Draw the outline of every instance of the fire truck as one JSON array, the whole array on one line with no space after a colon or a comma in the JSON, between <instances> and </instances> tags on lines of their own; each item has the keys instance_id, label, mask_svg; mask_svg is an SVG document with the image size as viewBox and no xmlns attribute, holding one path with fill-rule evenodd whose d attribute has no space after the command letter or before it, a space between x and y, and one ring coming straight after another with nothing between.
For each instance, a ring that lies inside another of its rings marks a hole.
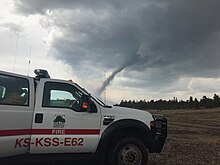
<instances>
[{"instance_id":1,"label":"fire truck","mask_svg":"<svg viewBox=\"0 0 220 165\"><path fill-rule=\"evenodd\" d=\"M160 153L167 137L167 119L163 116L153 115L146 111L116 106L110 106L106 105L99 99L88 92L77 84L71 81L52 79L46 70L36 69L35 71L36 77L31 77L3 71L0 71L0 161L10 158L22 156L23 160L25 156L31 157L44 155L60 157L58 155L73 155L94 156L99 164L110 165L147 165L148 153Z\"/></svg>"}]
</instances>

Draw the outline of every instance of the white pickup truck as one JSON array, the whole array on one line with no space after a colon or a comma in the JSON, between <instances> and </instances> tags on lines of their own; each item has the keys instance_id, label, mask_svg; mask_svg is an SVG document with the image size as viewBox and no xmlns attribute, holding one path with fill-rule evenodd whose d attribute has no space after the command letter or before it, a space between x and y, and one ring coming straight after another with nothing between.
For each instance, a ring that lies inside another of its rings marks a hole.
<instances>
[{"instance_id":1,"label":"white pickup truck","mask_svg":"<svg viewBox=\"0 0 220 165\"><path fill-rule=\"evenodd\" d=\"M108 106L75 83L68 81L55 79L51 79L47 71L39 69L35 71L37 77L32 77L1 71L0 72L0 165L2 159L15 157L27 155L31 156L42 155L72 155L76 154L81 155L95 155L99 164L120 165L143 165L147 164L148 152L153 153L158 153L162 150L167 134L167 121L165 117L161 116L155 116L145 111L114 106Z\"/></svg>"}]
</instances>

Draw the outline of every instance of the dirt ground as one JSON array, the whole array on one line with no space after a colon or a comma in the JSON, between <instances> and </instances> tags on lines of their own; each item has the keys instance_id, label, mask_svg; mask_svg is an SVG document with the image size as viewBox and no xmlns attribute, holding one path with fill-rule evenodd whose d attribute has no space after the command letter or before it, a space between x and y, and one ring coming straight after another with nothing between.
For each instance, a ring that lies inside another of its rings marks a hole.
<instances>
[{"instance_id":1,"label":"dirt ground","mask_svg":"<svg viewBox=\"0 0 220 165\"><path fill-rule=\"evenodd\" d=\"M168 137L162 152L159 154L149 154L149 165L220 165L220 108L218 109L212 109L190 110L165 110L161 111L157 110L152 110L151 113L156 114L163 114L167 117L168 121Z\"/></svg>"},{"instance_id":2,"label":"dirt ground","mask_svg":"<svg viewBox=\"0 0 220 165\"><path fill-rule=\"evenodd\" d=\"M148 165L220 165L220 108L218 109L213 109L191 110L161 110L163 111L155 110L151 110L151 114L163 114L167 117L168 121L168 136L166 142L162 151L160 154L149 154L149 161ZM71 164L78 165L87 165L96 164L89 160L85 160L58 161L60 160L52 161L47 160L43 162L39 160L28 161L17 163L19 162L11 163L15 165L22 164L22 165L27 164L34 165L38 164L45 165ZM3 165L1 161L0 165Z\"/></svg>"}]
</instances>

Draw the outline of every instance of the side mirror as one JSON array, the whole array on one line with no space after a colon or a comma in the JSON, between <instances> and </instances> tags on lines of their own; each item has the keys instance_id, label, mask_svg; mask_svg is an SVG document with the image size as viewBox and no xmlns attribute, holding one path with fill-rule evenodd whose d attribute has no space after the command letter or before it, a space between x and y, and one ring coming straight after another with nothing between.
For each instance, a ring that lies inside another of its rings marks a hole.
<instances>
[{"instance_id":1,"label":"side mirror","mask_svg":"<svg viewBox=\"0 0 220 165\"><path fill-rule=\"evenodd\" d=\"M93 113L97 113L97 108L93 101L92 101L90 96L86 95L83 95L82 99L81 110L83 112Z\"/></svg>"},{"instance_id":2,"label":"side mirror","mask_svg":"<svg viewBox=\"0 0 220 165\"><path fill-rule=\"evenodd\" d=\"M81 110L82 112L91 111L89 110L90 108L90 97L87 95L83 95L82 98Z\"/></svg>"}]
</instances>

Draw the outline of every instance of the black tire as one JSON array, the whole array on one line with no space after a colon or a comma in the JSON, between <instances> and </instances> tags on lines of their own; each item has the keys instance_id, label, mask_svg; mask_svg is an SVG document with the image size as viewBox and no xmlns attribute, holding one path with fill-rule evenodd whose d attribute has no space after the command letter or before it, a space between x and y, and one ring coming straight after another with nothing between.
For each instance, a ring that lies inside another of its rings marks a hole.
<instances>
[{"instance_id":1,"label":"black tire","mask_svg":"<svg viewBox=\"0 0 220 165\"><path fill-rule=\"evenodd\" d=\"M114 145L110 151L109 160L109 165L147 165L148 157L148 153L146 148L142 142L136 138L130 137L128 138L120 139L120 141Z\"/></svg>"}]
</instances>

